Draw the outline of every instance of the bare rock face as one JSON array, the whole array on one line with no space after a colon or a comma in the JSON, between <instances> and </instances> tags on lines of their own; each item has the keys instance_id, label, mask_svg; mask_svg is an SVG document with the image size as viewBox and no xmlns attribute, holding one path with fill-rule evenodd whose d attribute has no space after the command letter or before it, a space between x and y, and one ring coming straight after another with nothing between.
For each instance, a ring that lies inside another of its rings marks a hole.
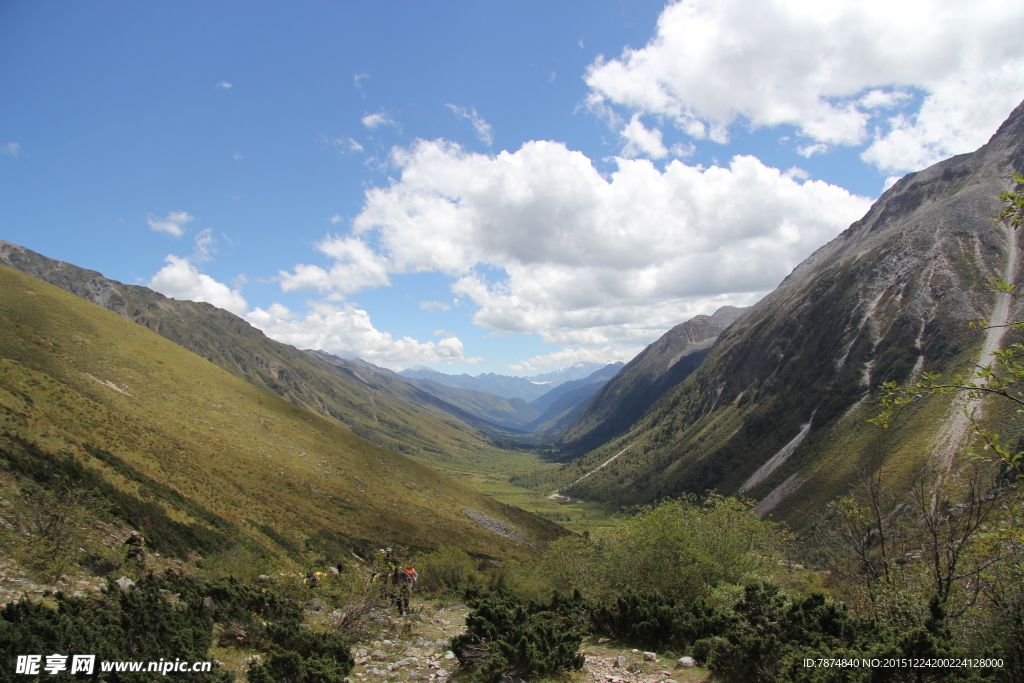
<instances>
[{"instance_id":1,"label":"bare rock face","mask_svg":"<svg viewBox=\"0 0 1024 683\"><path fill-rule=\"evenodd\" d=\"M625 430L622 437L589 453L577 466L583 474L629 446L615 464L560 492L575 497L617 501L619 505L645 504L667 496L710 490L745 494L763 502L757 511L799 522L801 511L816 508L842 491L877 450L877 438L863 422L878 413L874 391L885 381L909 381L924 371L941 372L989 360L983 352L997 348L999 340L969 333L967 322L984 319L996 324L1021 316L1020 304L1004 302L985 287L991 276L1016 279L1019 260L1018 234L989 220L1000 213L998 194L1012 188L1011 174L1024 172L1024 105L1019 106L986 145L974 153L956 156L903 178L881 196L864 217L809 257L776 289L719 335L706 359L687 380L666 393L654 407ZM948 429L938 444L936 419L909 424L891 439L886 455L910 472L941 449L956 451L964 430ZM930 404L954 421L958 411L939 406L950 397L935 397Z\"/></svg>"}]
</instances>

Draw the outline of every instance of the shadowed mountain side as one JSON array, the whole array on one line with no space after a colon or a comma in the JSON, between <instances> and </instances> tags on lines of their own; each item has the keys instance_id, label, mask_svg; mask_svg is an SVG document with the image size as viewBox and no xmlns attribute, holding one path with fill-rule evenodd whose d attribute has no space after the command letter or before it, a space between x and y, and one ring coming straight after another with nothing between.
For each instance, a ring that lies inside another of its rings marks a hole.
<instances>
[{"instance_id":1,"label":"shadowed mountain side","mask_svg":"<svg viewBox=\"0 0 1024 683\"><path fill-rule=\"evenodd\" d=\"M538 411L521 399L515 397L507 399L490 393L446 386L432 381L407 378L409 383L454 405L473 415L498 425L518 431L524 430L525 426L539 415Z\"/></svg>"},{"instance_id":2,"label":"shadowed mountain side","mask_svg":"<svg viewBox=\"0 0 1024 683\"><path fill-rule=\"evenodd\" d=\"M403 453L427 461L477 452L472 445L483 437L468 425L474 421L421 398L411 403L341 370L340 366L271 339L239 317L209 304L171 299L144 287L123 284L103 277L100 273L52 259L8 242L0 241L0 262L99 305L149 329L213 363L241 379L347 426L359 435Z\"/></svg>"},{"instance_id":3,"label":"shadowed mountain side","mask_svg":"<svg viewBox=\"0 0 1024 683\"><path fill-rule=\"evenodd\" d=\"M511 506L500 504L429 468L352 433L335 422L250 385L141 326L5 266L0 266L0 453L4 467L50 485L61 474L80 484L96 487L115 503L114 513L141 530L157 551L179 557L195 552L207 556L241 545L257 556L297 559L307 548L327 548L336 555L382 542L424 548L453 543L477 554L524 558L563 532L558 526ZM513 540L479 522L488 518L521 540Z\"/></svg>"},{"instance_id":4,"label":"shadowed mountain side","mask_svg":"<svg viewBox=\"0 0 1024 683\"><path fill-rule=\"evenodd\" d=\"M443 387L444 391L433 392L429 390L434 383L418 380L410 380L387 369L378 367L361 359L346 360L322 351L306 350L307 353L333 366L342 372L371 388L439 415L457 419L492 437L502 439L520 433L516 428L506 428L498 423L484 418L459 406L456 401L449 400L445 394L449 390L456 393L463 391L448 387ZM470 394L480 394L486 401L507 402L500 397L466 390Z\"/></svg>"},{"instance_id":5,"label":"shadowed mountain side","mask_svg":"<svg viewBox=\"0 0 1024 683\"><path fill-rule=\"evenodd\" d=\"M582 396L577 390L585 387L590 389L590 395L596 391L619 372L625 365L621 362L608 364L584 378L564 382L529 404L543 416L556 401L560 401L564 405L569 405L561 398L566 394L573 393L578 396Z\"/></svg>"},{"instance_id":6,"label":"shadowed mountain side","mask_svg":"<svg viewBox=\"0 0 1024 683\"><path fill-rule=\"evenodd\" d=\"M710 316L699 315L671 329L632 360L604 385L585 405L581 406L572 421L553 434L564 458L568 459L586 452L624 432L635 422L665 393L687 378L703 361L718 335L747 310L726 305Z\"/></svg>"},{"instance_id":7,"label":"shadowed mountain side","mask_svg":"<svg viewBox=\"0 0 1024 683\"><path fill-rule=\"evenodd\" d=\"M531 403L539 399L553 389L566 382L585 378L603 368L603 364L592 362L581 362L554 372L543 373L532 377L520 377L488 373L472 376L465 373L458 375L445 374L424 366L414 366L401 371L398 375L408 379L424 379L446 386L461 389L466 389L491 394L508 399L518 398Z\"/></svg>"},{"instance_id":8,"label":"shadowed mountain side","mask_svg":"<svg viewBox=\"0 0 1024 683\"><path fill-rule=\"evenodd\" d=\"M701 367L649 410L630 433L595 450L559 473L568 494L625 504L650 502L662 497L713 489L725 494L745 493L762 501L758 511L805 523L809 513L845 490L870 460L884 457L892 484L907 484L926 465L933 472L947 472L970 432L970 422L962 415L963 397L937 395L912 406L898 429L884 431L864 421L879 412L871 392L884 381L910 381L922 371L972 372L972 363L988 363L990 352L1001 345L1005 322L1021 316L1021 305L985 288L992 275L1016 282L1019 261L1018 234L989 220L1002 208L997 195L1011 187L1010 173L1024 171L1024 108L1021 104L980 151L948 159L918 173L908 175L883 194L864 217L806 260L775 290L724 332ZM1002 421L1001 409L977 404L976 418ZM988 319L995 328L971 333L968 321ZM629 450L600 471L592 471L628 446Z\"/></svg>"}]
</instances>

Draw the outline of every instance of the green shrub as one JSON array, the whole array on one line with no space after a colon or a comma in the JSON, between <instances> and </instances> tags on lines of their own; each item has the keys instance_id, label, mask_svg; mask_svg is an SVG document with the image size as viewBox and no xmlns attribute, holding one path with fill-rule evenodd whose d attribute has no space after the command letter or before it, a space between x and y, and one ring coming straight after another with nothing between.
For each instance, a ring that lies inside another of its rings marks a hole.
<instances>
[{"instance_id":1,"label":"green shrub","mask_svg":"<svg viewBox=\"0 0 1024 683\"><path fill-rule=\"evenodd\" d=\"M668 650L687 651L697 640L716 636L726 632L735 618L731 615L700 600L684 606L677 599L656 594L640 594L628 592L611 603L600 604L592 609L592 620L595 630L639 648L654 650Z\"/></svg>"},{"instance_id":2,"label":"green shrub","mask_svg":"<svg viewBox=\"0 0 1024 683\"><path fill-rule=\"evenodd\" d=\"M57 610L24 600L0 609L0 662L13 663L19 654L95 654L97 663L106 660L156 661L162 658L166 660L205 661L211 642L212 617L199 600L191 599L177 605L172 604L165 593L161 593L156 582L142 581L137 591L123 591L111 585L100 595L77 598L57 594ZM132 683L152 680L153 674L122 672L108 675L107 680L122 683ZM230 681L232 677L225 672L189 673L190 680L203 682ZM0 669L0 681L17 681L13 665ZM75 680L63 672L46 678L55 681Z\"/></svg>"},{"instance_id":3,"label":"green shrub","mask_svg":"<svg viewBox=\"0 0 1024 683\"><path fill-rule=\"evenodd\" d=\"M527 679L583 668L583 657L579 652L588 619L587 607L578 593L570 599L555 595L549 604L530 603L524 604L508 593L499 592L491 595L473 595L469 600L474 611L467 617L465 633L452 640L452 647L462 666L473 669L482 681L495 681L504 676L515 676Z\"/></svg>"},{"instance_id":4,"label":"green shrub","mask_svg":"<svg viewBox=\"0 0 1024 683\"><path fill-rule=\"evenodd\" d=\"M480 582L480 577L473 559L462 549L450 546L445 546L433 552L417 555L413 561L418 574L417 590L435 593L455 593Z\"/></svg>"}]
</instances>

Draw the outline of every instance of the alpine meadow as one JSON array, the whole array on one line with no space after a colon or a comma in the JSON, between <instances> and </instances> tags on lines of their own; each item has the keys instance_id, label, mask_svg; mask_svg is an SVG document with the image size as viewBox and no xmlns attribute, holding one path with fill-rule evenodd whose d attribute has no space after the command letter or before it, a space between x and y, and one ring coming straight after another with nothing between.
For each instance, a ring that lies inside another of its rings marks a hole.
<instances>
[{"instance_id":1,"label":"alpine meadow","mask_svg":"<svg viewBox=\"0 0 1024 683\"><path fill-rule=\"evenodd\" d=\"M670 0L382 5L316 2L290 7L244 3L64 4L45 1L0 6L0 681L214 681L232 683L796 683L1024 681L1024 40L1024 6L1004 0L967 5L949 0L840 1L820 7L789 0Z\"/></svg>"}]
</instances>

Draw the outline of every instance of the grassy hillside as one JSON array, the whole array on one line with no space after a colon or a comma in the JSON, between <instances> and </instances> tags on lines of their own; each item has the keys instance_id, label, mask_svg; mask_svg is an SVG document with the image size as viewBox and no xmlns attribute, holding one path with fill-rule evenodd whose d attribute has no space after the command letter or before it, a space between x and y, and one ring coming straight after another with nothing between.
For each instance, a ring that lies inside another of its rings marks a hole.
<instances>
[{"instance_id":1,"label":"grassy hillside","mask_svg":"<svg viewBox=\"0 0 1024 683\"><path fill-rule=\"evenodd\" d=\"M114 501L117 512L144 532L157 550L174 555L220 553L240 544L255 553L292 559L308 547L344 550L382 544L430 547L453 543L475 553L501 557L525 557L563 532L557 526L486 497L383 446L369 442L331 419L264 391L137 324L11 269L0 265L0 447L4 467L43 482L61 473L97 486ZM505 526L510 533L502 536L472 520L465 510L478 512ZM370 420L387 417L370 412Z\"/></svg>"},{"instance_id":2,"label":"grassy hillside","mask_svg":"<svg viewBox=\"0 0 1024 683\"><path fill-rule=\"evenodd\" d=\"M482 449L497 450L490 442L487 433L496 433L495 428L451 406L401 385L397 378L381 378L358 365L323 354L311 354L270 339L239 317L209 304L171 299L144 287L126 285L103 277L100 273L48 258L17 245L0 240L0 261L133 321L204 358L238 378L338 422L360 436L429 464L444 464L465 457L477 457Z\"/></svg>"}]
</instances>

